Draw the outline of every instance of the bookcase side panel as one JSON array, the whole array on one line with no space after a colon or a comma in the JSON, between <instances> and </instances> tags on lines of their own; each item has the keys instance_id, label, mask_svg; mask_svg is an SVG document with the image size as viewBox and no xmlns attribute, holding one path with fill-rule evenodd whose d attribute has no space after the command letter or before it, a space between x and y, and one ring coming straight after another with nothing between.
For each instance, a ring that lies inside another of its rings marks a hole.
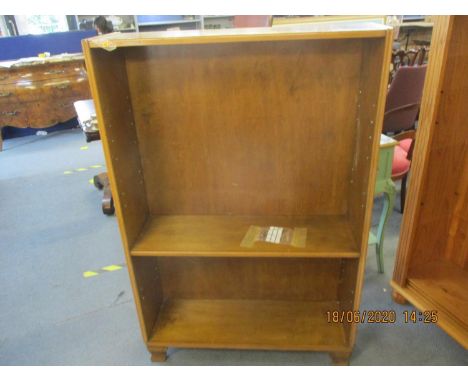
<instances>
[{"instance_id":1,"label":"bookcase side panel","mask_svg":"<svg viewBox=\"0 0 468 382\"><path fill-rule=\"evenodd\" d=\"M363 251L367 246L367 235L369 219L372 207L378 148L382 126L386 95L386 86L388 79L389 54L388 39L374 39L366 41L363 46L361 64L361 75L357 106L357 116L355 120L354 155L350 177L348 181L351 185L348 197L349 211L348 215L352 225L356 242Z\"/></svg>"},{"instance_id":2,"label":"bookcase side panel","mask_svg":"<svg viewBox=\"0 0 468 382\"><path fill-rule=\"evenodd\" d=\"M349 210L348 214L361 255L359 261L355 263L348 263L344 270L345 281L340 290L340 298L343 308L354 311L359 310L368 246L368 236L371 222L380 138L383 121L391 56L392 40L392 31L387 31L385 38L369 40L363 45L361 67L361 79L358 104L358 117L356 121L356 138L354 152L354 160L350 178L351 186L348 198ZM345 330L350 346L354 346L357 324L353 323L345 326Z\"/></svg>"},{"instance_id":3,"label":"bookcase side panel","mask_svg":"<svg viewBox=\"0 0 468 382\"><path fill-rule=\"evenodd\" d=\"M403 287L406 285L409 268L412 261L420 216L423 206L421 202L425 188L426 179L429 168L429 155L432 139L435 129L441 99L443 80L446 73L446 64L449 53L449 42L452 36L453 22L453 16L435 16L434 29L431 44L431 55L429 59L426 77L422 97L419 123L416 135L416 143L414 149L411 167L411 175L409 181L407 199L402 221L393 277L393 281Z\"/></svg>"},{"instance_id":4,"label":"bookcase side panel","mask_svg":"<svg viewBox=\"0 0 468 382\"><path fill-rule=\"evenodd\" d=\"M141 327L143 338L148 340L148 332L145 328L144 318L130 254L130 247L139 235L148 215L148 209L138 144L129 96L127 78L125 68L125 57L122 50L110 52L100 49L90 49L87 40L83 40L83 47L91 90L96 109L102 143L118 221L131 283Z\"/></svg>"},{"instance_id":5,"label":"bookcase side panel","mask_svg":"<svg viewBox=\"0 0 468 382\"><path fill-rule=\"evenodd\" d=\"M466 261L467 246L466 242L466 204L465 196L468 190L468 116L468 110L466 103L468 96L468 78L466 74L468 70L468 17L458 16L454 18L452 34L449 42L445 73L440 91L440 98L430 146L428 147L427 170L420 205L420 212L415 233L413 253L411 267L445 258L462 268L467 266Z\"/></svg>"},{"instance_id":6,"label":"bookcase side panel","mask_svg":"<svg viewBox=\"0 0 468 382\"><path fill-rule=\"evenodd\" d=\"M146 342L151 337L152 331L162 306L164 298L163 295L163 288L161 280L160 262L159 258L150 257L146 258L133 257L131 260L135 278L135 284L137 288L139 304L141 307L141 313L143 320L143 328L146 335Z\"/></svg>"},{"instance_id":7,"label":"bookcase side panel","mask_svg":"<svg viewBox=\"0 0 468 382\"><path fill-rule=\"evenodd\" d=\"M341 262L338 290L338 298L340 311L346 314L353 311L355 305L357 280L358 280L358 272L360 259L344 260L344 258ZM348 344L350 343L353 324L351 322L345 321L343 325L346 340Z\"/></svg>"},{"instance_id":8,"label":"bookcase side panel","mask_svg":"<svg viewBox=\"0 0 468 382\"><path fill-rule=\"evenodd\" d=\"M115 205L125 247L129 248L139 235L148 215L148 208L145 189L145 182L141 166L141 160L133 113L128 86L125 63L125 55L123 50L117 50L110 52L103 49L90 49L86 56L86 62L88 69L93 97L96 107L96 111Z\"/></svg>"}]
</instances>

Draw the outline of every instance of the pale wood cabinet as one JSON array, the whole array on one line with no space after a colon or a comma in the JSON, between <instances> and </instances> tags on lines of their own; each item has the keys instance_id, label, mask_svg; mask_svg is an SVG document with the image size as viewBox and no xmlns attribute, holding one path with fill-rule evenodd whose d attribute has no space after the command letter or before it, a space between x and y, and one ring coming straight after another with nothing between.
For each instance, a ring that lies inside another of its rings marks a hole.
<instances>
[{"instance_id":1,"label":"pale wood cabinet","mask_svg":"<svg viewBox=\"0 0 468 382\"><path fill-rule=\"evenodd\" d=\"M437 324L463 346L468 349L468 163L468 75L468 16L439 16L435 18L433 39L423 95L420 117L413 157L407 204L403 218L400 240L392 283L395 300L402 303L408 301L422 311L436 312Z\"/></svg>"},{"instance_id":2,"label":"pale wood cabinet","mask_svg":"<svg viewBox=\"0 0 468 382\"><path fill-rule=\"evenodd\" d=\"M348 321L350 312L359 308L372 205L377 158L391 51L391 29L380 25L344 25L336 26L295 26L215 31L187 31L107 35L85 40L83 46L123 242L143 337L154 361L165 360L167 347L329 351L336 363L347 363L355 341L356 324ZM328 318L334 311L345 312L336 322Z\"/></svg>"}]
</instances>

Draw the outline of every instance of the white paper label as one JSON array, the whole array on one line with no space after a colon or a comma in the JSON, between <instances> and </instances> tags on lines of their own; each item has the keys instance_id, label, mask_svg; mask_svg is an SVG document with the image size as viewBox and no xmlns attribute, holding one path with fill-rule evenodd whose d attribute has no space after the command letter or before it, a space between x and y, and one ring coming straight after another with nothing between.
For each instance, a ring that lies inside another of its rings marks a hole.
<instances>
[{"instance_id":1,"label":"white paper label","mask_svg":"<svg viewBox=\"0 0 468 382\"><path fill-rule=\"evenodd\" d=\"M268 242L278 244L280 243L283 231L283 228L281 227L272 227L274 226L270 227L267 233L267 236L265 241Z\"/></svg>"}]
</instances>

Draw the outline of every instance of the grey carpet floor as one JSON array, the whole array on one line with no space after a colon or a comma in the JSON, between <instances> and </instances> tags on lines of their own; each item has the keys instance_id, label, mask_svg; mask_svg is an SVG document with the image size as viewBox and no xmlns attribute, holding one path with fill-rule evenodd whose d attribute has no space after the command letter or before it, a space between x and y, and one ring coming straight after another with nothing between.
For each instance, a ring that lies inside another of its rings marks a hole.
<instances>
[{"instance_id":1,"label":"grey carpet floor","mask_svg":"<svg viewBox=\"0 0 468 382\"><path fill-rule=\"evenodd\" d=\"M116 218L103 215L100 210L101 194L88 181L101 170L90 166L105 165L100 141L86 144L82 132L76 129L54 133L46 136L33 136L6 140L0 157L0 365L151 365L149 355L142 340L126 268L88 278L83 278L83 272L100 268L108 265L125 263ZM395 309L398 318L396 324L364 324L359 326L355 348L351 360L351 365L468 365L468 355L464 349L436 325L403 323L403 310L413 308L393 304L389 283L392 273L401 217L400 212L394 211L387 226L385 246L385 274L377 273L374 247L370 247L363 290L361 310ZM265 351L204 350L170 349L166 365L331 365L328 354L320 353ZM374 207L373 224L377 223L382 204L378 197Z\"/></svg>"}]
</instances>

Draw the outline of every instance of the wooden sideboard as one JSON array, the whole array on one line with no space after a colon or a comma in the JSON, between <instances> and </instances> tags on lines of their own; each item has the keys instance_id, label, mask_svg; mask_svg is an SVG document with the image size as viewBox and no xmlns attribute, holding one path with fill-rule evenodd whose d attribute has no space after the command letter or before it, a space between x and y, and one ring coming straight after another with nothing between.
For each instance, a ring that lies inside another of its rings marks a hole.
<instances>
[{"instance_id":1,"label":"wooden sideboard","mask_svg":"<svg viewBox=\"0 0 468 382\"><path fill-rule=\"evenodd\" d=\"M90 98L90 92L82 54L66 54L42 59L38 58L31 58L5 62L0 62L0 151L2 147L1 131L3 127L8 126L23 128L43 128L52 126L58 123L67 121L76 116L73 101Z\"/></svg>"}]
</instances>

